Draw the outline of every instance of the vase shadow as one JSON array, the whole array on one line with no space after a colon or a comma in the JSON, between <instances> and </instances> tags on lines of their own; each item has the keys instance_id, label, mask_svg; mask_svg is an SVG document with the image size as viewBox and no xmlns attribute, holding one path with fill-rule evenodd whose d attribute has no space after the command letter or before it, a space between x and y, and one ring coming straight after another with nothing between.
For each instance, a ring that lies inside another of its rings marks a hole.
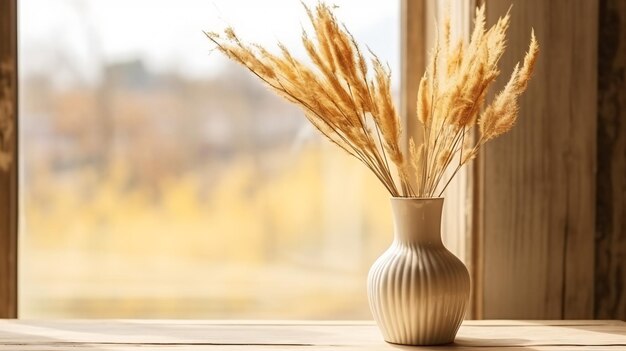
<instances>
[{"instance_id":1,"label":"vase shadow","mask_svg":"<svg viewBox=\"0 0 626 351\"><path fill-rule=\"evenodd\" d=\"M495 339L463 337L459 337L452 343L440 345L426 346L415 346L394 344L388 343L392 348L399 350L430 350L435 351L458 350L497 350L501 348L506 348L507 351L531 351L536 349L531 346L525 346L523 345L529 341L527 339L513 338L501 338Z\"/></svg>"}]
</instances>

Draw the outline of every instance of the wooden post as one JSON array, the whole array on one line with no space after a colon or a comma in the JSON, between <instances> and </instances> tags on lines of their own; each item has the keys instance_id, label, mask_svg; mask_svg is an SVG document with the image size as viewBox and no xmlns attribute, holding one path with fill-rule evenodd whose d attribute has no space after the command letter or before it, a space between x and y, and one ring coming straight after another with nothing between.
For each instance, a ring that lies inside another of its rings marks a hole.
<instances>
[{"instance_id":1,"label":"wooden post","mask_svg":"<svg viewBox=\"0 0 626 351\"><path fill-rule=\"evenodd\" d=\"M400 94L401 116L405 122L407 134L415 137L420 136L418 122L416 117L416 101L420 78L424 73L426 57L426 25L425 21L426 1L401 0L401 28L400 32L401 48L401 87Z\"/></svg>"},{"instance_id":2,"label":"wooden post","mask_svg":"<svg viewBox=\"0 0 626 351\"><path fill-rule=\"evenodd\" d=\"M513 5L506 52L501 61L503 76L510 74L514 64L522 58L529 42L531 27L535 30L541 49L534 77L521 101L519 120L512 132L488 144L480 156L475 196L480 197L476 211L480 223L478 227L482 257L482 318L568 319L593 317L595 204L597 52L598 0L486 0L488 23L493 23ZM501 79L497 88L504 84Z\"/></svg>"},{"instance_id":3,"label":"wooden post","mask_svg":"<svg viewBox=\"0 0 626 351\"><path fill-rule=\"evenodd\" d=\"M16 0L0 0L0 318L17 318L17 313L17 81L16 8Z\"/></svg>"},{"instance_id":4,"label":"wooden post","mask_svg":"<svg viewBox=\"0 0 626 351\"><path fill-rule=\"evenodd\" d=\"M597 198L596 239L594 318L617 319L626 320L626 191L626 117L626 2L621 0L601 0L599 13L598 54L598 126L597 130L598 144Z\"/></svg>"}]
</instances>

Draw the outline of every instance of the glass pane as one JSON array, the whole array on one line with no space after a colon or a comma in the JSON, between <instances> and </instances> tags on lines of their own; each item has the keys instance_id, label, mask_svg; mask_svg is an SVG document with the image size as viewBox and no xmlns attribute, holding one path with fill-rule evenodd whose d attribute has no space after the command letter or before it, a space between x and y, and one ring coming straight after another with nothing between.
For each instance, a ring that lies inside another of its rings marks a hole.
<instances>
[{"instance_id":1,"label":"glass pane","mask_svg":"<svg viewBox=\"0 0 626 351\"><path fill-rule=\"evenodd\" d=\"M242 68L226 61L218 52L213 52L202 32L233 24L243 37L268 45L280 40L289 47L300 48L300 28L308 23L299 1L209 0L26 0L20 2L20 107L21 159L20 316L26 318L68 317L169 318L294 318L347 319L369 318L365 287L367 269L392 240L388 194L366 168L320 137L296 108L276 97ZM389 63L398 84L399 7L395 1L336 1L337 13L358 38Z\"/></svg>"}]
</instances>

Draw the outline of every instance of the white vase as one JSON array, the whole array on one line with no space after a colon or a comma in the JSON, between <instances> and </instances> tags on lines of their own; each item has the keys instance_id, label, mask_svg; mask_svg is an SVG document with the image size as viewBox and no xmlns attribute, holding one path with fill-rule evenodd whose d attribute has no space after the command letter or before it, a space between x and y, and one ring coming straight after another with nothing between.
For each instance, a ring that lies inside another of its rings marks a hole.
<instances>
[{"instance_id":1,"label":"white vase","mask_svg":"<svg viewBox=\"0 0 626 351\"><path fill-rule=\"evenodd\" d=\"M406 198L391 198L394 221L394 239L392 245L377 260L371 268L368 277L368 295L371 311L386 341L391 343L409 345L432 345L452 343L465 314L470 292L470 279L468 271L462 262L443 246L440 233L443 198L426 199Z\"/></svg>"}]
</instances>

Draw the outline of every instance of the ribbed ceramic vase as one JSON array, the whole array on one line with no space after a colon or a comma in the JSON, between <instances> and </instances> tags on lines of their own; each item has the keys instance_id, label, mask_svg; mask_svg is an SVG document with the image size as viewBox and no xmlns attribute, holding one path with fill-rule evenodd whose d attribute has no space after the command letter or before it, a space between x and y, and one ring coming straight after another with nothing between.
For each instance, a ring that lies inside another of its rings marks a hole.
<instances>
[{"instance_id":1,"label":"ribbed ceramic vase","mask_svg":"<svg viewBox=\"0 0 626 351\"><path fill-rule=\"evenodd\" d=\"M391 343L409 345L433 345L452 343L464 316L470 293L470 280L468 271L462 262L443 246L440 233L443 198L426 199L406 198L391 198L394 221L394 240L390 247L377 260L370 269L368 280L368 294L371 311L386 341Z\"/></svg>"}]
</instances>

